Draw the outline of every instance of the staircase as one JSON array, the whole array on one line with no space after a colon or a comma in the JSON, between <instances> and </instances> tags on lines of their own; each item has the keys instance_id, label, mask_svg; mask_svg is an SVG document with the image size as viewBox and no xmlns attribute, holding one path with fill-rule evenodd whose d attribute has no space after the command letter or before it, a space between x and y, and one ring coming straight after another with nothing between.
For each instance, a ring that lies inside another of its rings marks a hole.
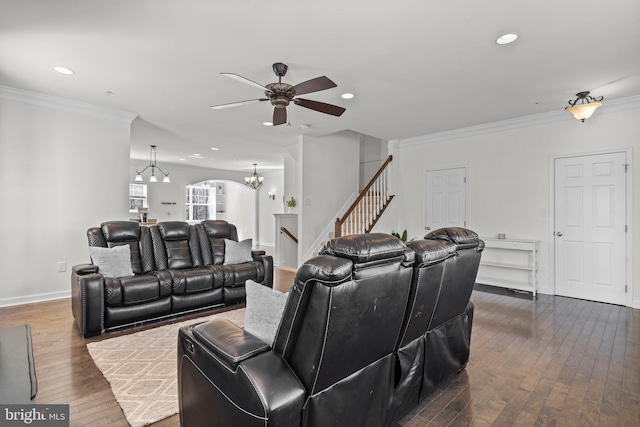
<instances>
[{"instance_id":1,"label":"staircase","mask_svg":"<svg viewBox=\"0 0 640 427\"><path fill-rule=\"evenodd\" d=\"M392 160L391 154L383 164L370 181L361 191L356 199L341 218L337 218L335 224L335 237L347 236L348 235L369 233L388 206L394 196L389 194L389 175L390 171L387 167Z\"/></svg>"}]
</instances>

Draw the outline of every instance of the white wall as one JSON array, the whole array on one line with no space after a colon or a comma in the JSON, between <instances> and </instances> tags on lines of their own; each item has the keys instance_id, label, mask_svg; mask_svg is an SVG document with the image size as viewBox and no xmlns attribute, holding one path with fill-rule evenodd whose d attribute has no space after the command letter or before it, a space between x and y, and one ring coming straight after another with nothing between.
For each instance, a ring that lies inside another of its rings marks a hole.
<instances>
[{"instance_id":1,"label":"white wall","mask_svg":"<svg viewBox=\"0 0 640 427\"><path fill-rule=\"evenodd\" d=\"M466 136L452 136L448 138L431 138L427 136L398 142L393 154L393 165L395 174L394 189L396 196L390 207L389 215L377 225L375 231L383 231L408 229L409 236L423 237L423 175L425 170L434 168L468 166L468 226L483 236L495 237L497 233L503 233L512 238L527 238L540 240L541 293L552 293L550 286L550 246L552 242L549 216L544 216L544 209L550 216L551 178L550 163L553 156L584 153L633 147L633 160L631 170L633 174L633 217L629 237L633 242L633 305L640 308L640 247L639 243L640 223L640 173L633 172L633 165L640 165L640 109L607 112L604 106L583 124L566 114L566 120L555 120L541 124L518 128Z\"/></svg>"},{"instance_id":2,"label":"white wall","mask_svg":"<svg viewBox=\"0 0 640 427\"><path fill-rule=\"evenodd\" d=\"M285 191L284 176L284 171L280 171L270 173L265 176L264 184L258 191L259 222L260 242L261 246L275 247L276 237L276 227L274 214L279 213L284 213L285 211L283 200L283 195ZM276 193L274 200L268 198L268 192Z\"/></svg>"},{"instance_id":3,"label":"white wall","mask_svg":"<svg viewBox=\"0 0 640 427\"><path fill-rule=\"evenodd\" d=\"M302 183L301 199L298 210L299 214L299 243L298 247L299 261L305 261L299 258L306 252L328 223L335 220L335 216L338 211L352 194L358 192L359 182L359 167L360 149L359 135L352 132L342 132L337 134L329 135L321 138L303 137L300 143L300 156Z\"/></svg>"},{"instance_id":4,"label":"white wall","mask_svg":"<svg viewBox=\"0 0 640 427\"><path fill-rule=\"evenodd\" d=\"M360 182L359 187L362 188L367 184L379 169L388 156L387 145L387 141L365 135L361 135L360 140Z\"/></svg>"},{"instance_id":5,"label":"white wall","mask_svg":"<svg viewBox=\"0 0 640 427\"><path fill-rule=\"evenodd\" d=\"M0 306L69 295L71 266L89 261L86 232L89 227L98 225L106 218L119 216L128 206L129 133L134 115L47 96L3 88L0 92L0 244L1 251L0 268L4 275L0 289ZM57 262L66 262L66 272L57 272Z\"/></svg>"}]
</instances>

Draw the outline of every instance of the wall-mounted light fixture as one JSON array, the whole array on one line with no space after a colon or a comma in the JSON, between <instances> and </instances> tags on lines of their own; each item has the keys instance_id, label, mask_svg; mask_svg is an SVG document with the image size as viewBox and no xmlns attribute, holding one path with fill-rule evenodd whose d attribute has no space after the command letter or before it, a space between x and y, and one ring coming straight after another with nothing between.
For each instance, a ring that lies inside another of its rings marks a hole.
<instances>
[{"instance_id":1,"label":"wall-mounted light fixture","mask_svg":"<svg viewBox=\"0 0 640 427\"><path fill-rule=\"evenodd\" d=\"M603 97L601 96L597 99L589 95L590 91L584 91L576 94L577 98L573 101L569 100L570 107L565 107L565 110L569 112L577 119L583 122L592 115L595 110L603 104L598 101L603 101ZM577 101L581 101L580 105Z\"/></svg>"},{"instance_id":2,"label":"wall-mounted light fixture","mask_svg":"<svg viewBox=\"0 0 640 427\"><path fill-rule=\"evenodd\" d=\"M168 172L165 173L161 168L157 166L156 157L156 146L151 144L150 164L145 167L142 171L136 171L137 174L134 181L140 182L144 181L141 175L143 173L151 166L151 175L148 182L157 182L157 179L155 175L155 169L158 169L164 176L163 183L170 183L169 174Z\"/></svg>"},{"instance_id":3,"label":"wall-mounted light fixture","mask_svg":"<svg viewBox=\"0 0 640 427\"><path fill-rule=\"evenodd\" d=\"M268 198L272 200L275 200L275 193L273 192L268 192Z\"/></svg>"}]
</instances>

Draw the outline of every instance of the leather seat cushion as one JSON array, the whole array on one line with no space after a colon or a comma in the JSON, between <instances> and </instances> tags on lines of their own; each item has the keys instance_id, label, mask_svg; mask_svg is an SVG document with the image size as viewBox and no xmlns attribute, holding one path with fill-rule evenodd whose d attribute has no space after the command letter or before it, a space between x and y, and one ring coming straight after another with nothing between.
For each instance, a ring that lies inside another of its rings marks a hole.
<instances>
[{"instance_id":1,"label":"leather seat cushion","mask_svg":"<svg viewBox=\"0 0 640 427\"><path fill-rule=\"evenodd\" d=\"M174 285L173 294L185 294L203 292L214 288L214 275L211 270L211 269L203 267L204 268L197 268L178 270L170 270Z\"/></svg>"},{"instance_id":2,"label":"leather seat cushion","mask_svg":"<svg viewBox=\"0 0 640 427\"><path fill-rule=\"evenodd\" d=\"M157 277L149 274L150 275L140 275L122 278L105 278L105 305L115 307L139 304L157 300L164 296L162 290Z\"/></svg>"}]
</instances>

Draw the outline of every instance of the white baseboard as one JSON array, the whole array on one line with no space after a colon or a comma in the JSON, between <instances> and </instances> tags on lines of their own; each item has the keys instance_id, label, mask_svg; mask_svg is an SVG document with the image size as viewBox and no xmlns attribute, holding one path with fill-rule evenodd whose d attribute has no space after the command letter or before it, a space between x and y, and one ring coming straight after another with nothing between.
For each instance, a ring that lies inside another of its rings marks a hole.
<instances>
[{"instance_id":1,"label":"white baseboard","mask_svg":"<svg viewBox=\"0 0 640 427\"><path fill-rule=\"evenodd\" d=\"M0 307L4 307L34 303L46 301L66 298L70 298L72 292L68 291L62 291L60 292L56 292L32 295L10 298L0 299Z\"/></svg>"}]
</instances>

